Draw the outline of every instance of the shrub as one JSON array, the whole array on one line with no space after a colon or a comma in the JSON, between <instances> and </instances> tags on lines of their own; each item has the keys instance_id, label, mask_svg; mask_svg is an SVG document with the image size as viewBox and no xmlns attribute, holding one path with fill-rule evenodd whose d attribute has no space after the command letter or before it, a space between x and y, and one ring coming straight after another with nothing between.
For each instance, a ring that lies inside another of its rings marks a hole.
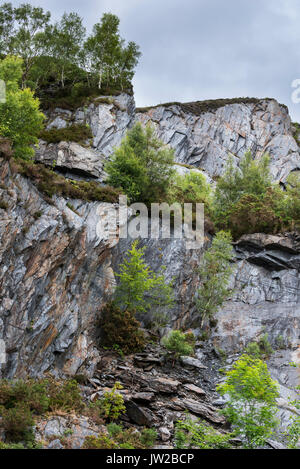
<instances>
[{"instance_id":1,"label":"shrub","mask_svg":"<svg viewBox=\"0 0 300 469\"><path fill-rule=\"evenodd\" d=\"M227 434L223 434L219 432L212 427L200 421L193 421L189 416L183 421L177 421L175 428L175 445L176 449L189 449L193 448L206 449L227 449L231 447L230 440L234 435L231 433Z\"/></svg>"},{"instance_id":2,"label":"shrub","mask_svg":"<svg viewBox=\"0 0 300 469\"><path fill-rule=\"evenodd\" d=\"M144 129L139 122L132 129L128 131L126 136L122 141L120 147L116 149L111 161L106 165L105 169L108 175L107 183L115 187L121 187L129 198L131 202L142 202L148 204L165 200L172 177L175 171L173 167L174 163L174 151L167 147L154 136L154 129L148 126Z\"/></svg>"},{"instance_id":3,"label":"shrub","mask_svg":"<svg viewBox=\"0 0 300 469\"><path fill-rule=\"evenodd\" d=\"M142 444L143 445L147 448L149 448L153 447L157 438L157 434L156 430L152 429L142 429L140 440Z\"/></svg>"},{"instance_id":4,"label":"shrub","mask_svg":"<svg viewBox=\"0 0 300 469\"><path fill-rule=\"evenodd\" d=\"M234 426L244 439L246 448L254 448L263 445L267 439L271 436L278 423L275 417L276 413L276 398L279 396L277 383L273 381L268 371L266 363L252 356L244 355L233 365L231 370L226 373L226 381L216 388L223 395L228 395L229 399L223 412L228 419Z\"/></svg>"},{"instance_id":5,"label":"shrub","mask_svg":"<svg viewBox=\"0 0 300 469\"><path fill-rule=\"evenodd\" d=\"M87 436L82 447L82 449L115 449L117 448L117 444L105 434L104 433L100 433L97 437L95 436Z\"/></svg>"},{"instance_id":6,"label":"shrub","mask_svg":"<svg viewBox=\"0 0 300 469\"><path fill-rule=\"evenodd\" d=\"M91 408L98 410L99 416L107 420L111 421L116 420L120 417L121 414L125 413L126 409L123 397L118 391L124 389L119 382L116 382L112 390L104 393L103 397L94 403L91 404Z\"/></svg>"},{"instance_id":7,"label":"shrub","mask_svg":"<svg viewBox=\"0 0 300 469\"><path fill-rule=\"evenodd\" d=\"M284 436L286 437L289 450L290 449L299 449L300 447L300 417L299 413L300 409L300 386L299 386L295 389L297 396L297 400L293 401L290 402L290 404L297 415L290 417L291 424L289 426Z\"/></svg>"},{"instance_id":8,"label":"shrub","mask_svg":"<svg viewBox=\"0 0 300 469\"><path fill-rule=\"evenodd\" d=\"M143 333L140 329L140 323L135 318L135 314L129 310L121 311L113 302L104 307L101 314L101 318L99 323L101 330L102 344L113 349L119 348L124 354L128 354L140 351L145 347L145 338Z\"/></svg>"},{"instance_id":9,"label":"shrub","mask_svg":"<svg viewBox=\"0 0 300 469\"><path fill-rule=\"evenodd\" d=\"M268 339L268 334L264 334L259 338L258 342L250 342L246 348L246 353L257 358L265 357L269 357L273 352L273 351L272 347Z\"/></svg>"},{"instance_id":10,"label":"shrub","mask_svg":"<svg viewBox=\"0 0 300 469\"><path fill-rule=\"evenodd\" d=\"M52 128L48 130L44 130L39 133L39 138L49 143L54 143L52 144L58 143L62 141L71 142L83 143L87 140L93 138L91 130L87 125L81 124L74 124L62 129Z\"/></svg>"},{"instance_id":11,"label":"shrub","mask_svg":"<svg viewBox=\"0 0 300 469\"><path fill-rule=\"evenodd\" d=\"M60 409L67 412L75 410L81 411L84 406L82 398L80 393L80 389L77 380L70 380L58 382L53 379L47 381L48 389L49 397L50 395L49 407L52 411Z\"/></svg>"},{"instance_id":12,"label":"shrub","mask_svg":"<svg viewBox=\"0 0 300 469\"><path fill-rule=\"evenodd\" d=\"M162 343L169 352L171 352L173 359L176 360L181 356L188 356L193 354L194 349L190 342L190 337L185 334L179 330L174 330L169 333L167 337L163 338Z\"/></svg>"},{"instance_id":13,"label":"shrub","mask_svg":"<svg viewBox=\"0 0 300 469\"><path fill-rule=\"evenodd\" d=\"M32 428L34 424L34 421L29 406L19 401L14 407L8 409L2 408L0 411L1 416L2 414L2 425L5 431L5 434L8 441L18 442L19 441L33 441L34 439Z\"/></svg>"},{"instance_id":14,"label":"shrub","mask_svg":"<svg viewBox=\"0 0 300 469\"><path fill-rule=\"evenodd\" d=\"M83 449L147 449L154 446L157 436L157 432L153 429L144 429L140 433L133 428L123 429L122 426L112 423L107 425L108 435L103 433L96 437L86 437Z\"/></svg>"},{"instance_id":15,"label":"shrub","mask_svg":"<svg viewBox=\"0 0 300 469\"><path fill-rule=\"evenodd\" d=\"M241 197L239 201L234 205L229 214L228 225L234 239L237 239L244 234L259 233L276 233L280 231L283 225L283 221L276 213L276 202L274 197L275 191L270 189L263 198L253 195L248 194Z\"/></svg>"},{"instance_id":16,"label":"shrub","mask_svg":"<svg viewBox=\"0 0 300 469\"><path fill-rule=\"evenodd\" d=\"M203 326L205 319L208 318L213 319L213 316L229 295L228 285L233 269L231 262L233 258L231 242L231 238L228 233L221 231L215 237L210 248L204 253L199 270L201 284L200 284L195 301L197 310L201 316L201 326Z\"/></svg>"},{"instance_id":17,"label":"shrub","mask_svg":"<svg viewBox=\"0 0 300 469\"><path fill-rule=\"evenodd\" d=\"M271 180L269 170L269 159L268 155L264 155L259 161L254 161L250 152L247 152L244 157L240 162L240 168L234 167L233 158L229 157L225 170L224 175L218 180L214 197L214 206L216 222L224 229L228 228L228 218L234 205L245 195L250 195L260 197L266 193L267 189L271 187Z\"/></svg>"},{"instance_id":18,"label":"shrub","mask_svg":"<svg viewBox=\"0 0 300 469\"><path fill-rule=\"evenodd\" d=\"M206 212L210 211L212 201L211 188L204 175L196 171L191 171L187 174L183 175L176 174L173 179L169 189L167 200L170 205L176 202L181 203L204 203Z\"/></svg>"}]
</instances>

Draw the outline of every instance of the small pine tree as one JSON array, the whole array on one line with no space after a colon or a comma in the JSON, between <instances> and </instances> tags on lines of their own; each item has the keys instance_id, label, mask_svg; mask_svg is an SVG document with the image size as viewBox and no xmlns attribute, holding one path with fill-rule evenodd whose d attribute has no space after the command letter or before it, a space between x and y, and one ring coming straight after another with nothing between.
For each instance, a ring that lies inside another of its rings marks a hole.
<instances>
[{"instance_id":1,"label":"small pine tree","mask_svg":"<svg viewBox=\"0 0 300 469\"><path fill-rule=\"evenodd\" d=\"M201 326L203 326L204 322L207 318L212 318L229 294L228 286L230 277L233 271L233 268L231 262L233 258L231 242L231 237L227 232L220 231L213 240L211 247L204 253L201 265L199 270L201 285L197 292L196 305L198 311L201 316Z\"/></svg>"},{"instance_id":2,"label":"small pine tree","mask_svg":"<svg viewBox=\"0 0 300 469\"><path fill-rule=\"evenodd\" d=\"M107 164L105 169L108 175L107 183L117 188L121 187L129 198L131 202L140 202L148 204L155 202L159 202L166 199L168 190L173 176L175 172L174 167L174 151L165 145L155 137L154 130L151 126L142 127L141 123L137 123L133 128L128 131L119 148L116 149L111 161Z\"/></svg>"},{"instance_id":3,"label":"small pine tree","mask_svg":"<svg viewBox=\"0 0 300 469\"><path fill-rule=\"evenodd\" d=\"M150 319L146 316L151 310L156 312L161 308L170 307L173 303L173 294L171 285L166 283L162 270L157 274L153 272L144 260L144 254L145 248L138 248L138 240L133 242L132 246L127 253L127 257L120 266L120 273L115 275L120 278L115 294L116 302L120 307L131 311L135 311L138 316L144 319Z\"/></svg>"}]
</instances>

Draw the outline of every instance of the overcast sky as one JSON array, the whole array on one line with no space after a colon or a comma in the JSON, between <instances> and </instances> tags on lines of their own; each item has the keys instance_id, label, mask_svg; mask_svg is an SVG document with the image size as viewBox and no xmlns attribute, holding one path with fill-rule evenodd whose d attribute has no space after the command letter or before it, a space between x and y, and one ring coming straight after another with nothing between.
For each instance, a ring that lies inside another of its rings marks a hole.
<instances>
[{"instance_id":1,"label":"overcast sky","mask_svg":"<svg viewBox=\"0 0 300 469\"><path fill-rule=\"evenodd\" d=\"M244 96L257 97L274 97L289 107L293 119L300 121L300 104L293 104L291 98L292 90L291 83L300 77L300 0L26 0L31 4L38 5L50 10L56 19L65 11L77 11L83 18L89 30L105 11L117 14L121 20L121 34L127 40L133 40L139 44L143 53L134 78L135 97L137 106L155 105L161 102L176 101L184 102L197 100ZM23 0L14 4L27 2Z\"/></svg>"}]
</instances>

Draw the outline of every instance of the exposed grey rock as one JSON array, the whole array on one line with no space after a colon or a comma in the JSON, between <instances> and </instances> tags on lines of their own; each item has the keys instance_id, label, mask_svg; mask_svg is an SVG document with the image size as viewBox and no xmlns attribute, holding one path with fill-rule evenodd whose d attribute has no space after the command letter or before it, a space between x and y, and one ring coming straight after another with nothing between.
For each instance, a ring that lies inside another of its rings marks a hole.
<instances>
[{"instance_id":1,"label":"exposed grey rock","mask_svg":"<svg viewBox=\"0 0 300 469\"><path fill-rule=\"evenodd\" d=\"M153 425L153 416L150 411L143 408L138 405L134 402L133 401L130 401L126 402L126 411L128 416L132 421L138 425L150 427Z\"/></svg>"},{"instance_id":2,"label":"exposed grey rock","mask_svg":"<svg viewBox=\"0 0 300 469\"><path fill-rule=\"evenodd\" d=\"M176 392L178 388L181 383L179 381L167 378L161 377L153 379L153 381L149 383L150 386L157 391L162 393L171 394Z\"/></svg>"},{"instance_id":3,"label":"exposed grey rock","mask_svg":"<svg viewBox=\"0 0 300 469\"><path fill-rule=\"evenodd\" d=\"M204 418L216 424L224 424L225 422L225 418L221 415L219 414L219 410L210 405L204 404L199 402L192 399L183 399L182 403L186 409L187 409L191 412Z\"/></svg>"},{"instance_id":4,"label":"exposed grey rock","mask_svg":"<svg viewBox=\"0 0 300 469\"><path fill-rule=\"evenodd\" d=\"M171 434L168 428L164 427L160 427L162 428L159 428L160 435L163 442L166 442L170 440L171 436Z\"/></svg>"},{"instance_id":5,"label":"exposed grey rock","mask_svg":"<svg viewBox=\"0 0 300 469\"><path fill-rule=\"evenodd\" d=\"M248 103L228 104L215 110L204 112L198 115L178 105L162 105L142 113L137 113L137 119L144 123L152 122L156 129L158 137L175 149L177 162L193 165L204 170L211 177L219 176L222 172L229 153L233 155L236 165L246 151L250 150L256 158L260 158L263 153L268 152L271 158L271 173L275 180L285 181L290 172L300 168L300 162L299 149L292 133L291 121L286 107L280 105L274 100L262 100L258 102Z\"/></svg>"},{"instance_id":6,"label":"exposed grey rock","mask_svg":"<svg viewBox=\"0 0 300 469\"><path fill-rule=\"evenodd\" d=\"M48 446L48 449L63 449L63 445L61 443L59 439L54 439L56 440L51 441Z\"/></svg>"},{"instance_id":7,"label":"exposed grey rock","mask_svg":"<svg viewBox=\"0 0 300 469\"><path fill-rule=\"evenodd\" d=\"M197 386L196 386L192 384L186 384L185 383L184 388L191 392L195 393L200 396L205 396L206 394L206 392L202 389ZM204 368L207 369L207 367Z\"/></svg>"},{"instance_id":8,"label":"exposed grey rock","mask_svg":"<svg viewBox=\"0 0 300 469\"><path fill-rule=\"evenodd\" d=\"M267 445L268 443L270 447L277 450L288 449L286 446L279 442L274 440L268 439L267 441Z\"/></svg>"},{"instance_id":9,"label":"exposed grey rock","mask_svg":"<svg viewBox=\"0 0 300 469\"><path fill-rule=\"evenodd\" d=\"M186 366L189 366L194 367L200 369L207 369L207 367L202 364L198 359L188 356L181 356L180 359L181 363Z\"/></svg>"},{"instance_id":10,"label":"exposed grey rock","mask_svg":"<svg viewBox=\"0 0 300 469\"><path fill-rule=\"evenodd\" d=\"M41 140L40 143L39 148L36 152L36 161L68 173L68 171L73 174L77 174L83 177L91 178L95 178L101 181L105 179L106 175L103 169L104 163L104 158L100 153L90 148L87 148L73 142L69 143L65 142L61 142L58 144L47 144Z\"/></svg>"}]
</instances>

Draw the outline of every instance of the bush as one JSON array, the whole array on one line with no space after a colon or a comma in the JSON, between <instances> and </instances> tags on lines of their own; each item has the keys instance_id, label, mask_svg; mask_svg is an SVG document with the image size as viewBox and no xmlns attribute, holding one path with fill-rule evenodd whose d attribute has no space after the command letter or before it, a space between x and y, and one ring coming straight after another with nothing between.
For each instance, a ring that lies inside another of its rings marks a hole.
<instances>
[{"instance_id":1,"label":"bush","mask_svg":"<svg viewBox=\"0 0 300 469\"><path fill-rule=\"evenodd\" d=\"M82 447L82 449L115 449L117 448L117 444L110 438L105 434L104 433L100 433L97 437L95 436L87 436Z\"/></svg>"},{"instance_id":2,"label":"bush","mask_svg":"<svg viewBox=\"0 0 300 469\"><path fill-rule=\"evenodd\" d=\"M171 353L174 360L176 360L181 356L189 356L193 354L194 350L190 340L190 335L187 335L179 330L174 330L169 333L167 337L163 338L162 343L167 350Z\"/></svg>"},{"instance_id":3,"label":"bush","mask_svg":"<svg viewBox=\"0 0 300 469\"><path fill-rule=\"evenodd\" d=\"M104 307L101 314L101 318L99 324L101 328L101 335L102 339L101 344L112 349L117 347L125 354L135 353L142 350L145 345L145 338L143 333L140 329L140 323L135 318L135 314L129 310L121 311L113 302Z\"/></svg>"},{"instance_id":4,"label":"bush","mask_svg":"<svg viewBox=\"0 0 300 469\"><path fill-rule=\"evenodd\" d=\"M2 416L6 437L11 441L25 441L27 446L34 442L32 427L34 423L33 415L43 415L46 411L61 410L65 412L76 411L81 411L85 408L81 397L79 387L76 381L70 380L58 382L53 379L44 379L36 380L30 379L28 380L20 380L14 381L0 380L0 416Z\"/></svg>"},{"instance_id":5,"label":"bush","mask_svg":"<svg viewBox=\"0 0 300 469\"><path fill-rule=\"evenodd\" d=\"M157 432L153 429L144 429L140 432L136 431L136 429L131 428L123 430L122 426L112 423L107 425L108 435L103 433L96 437L86 437L83 448L86 449L147 449L154 446L157 436Z\"/></svg>"},{"instance_id":6,"label":"bush","mask_svg":"<svg viewBox=\"0 0 300 469\"><path fill-rule=\"evenodd\" d=\"M34 439L32 428L34 424L34 421L29 406L22 402L18 402L14 407L7 409L4 408L0 409L0 415L2 415L2 425L5 431L5 435L8 441L18 442L21 441L33 441Z\"/></svg>"},{"instance_id":7,"label":"bush","mask_svg":"<svg viewBox=\"0 0 300 469\"><path fill-rule=\"evenodd\" d=\"M226 373L226 381L217 387L217 391L224 395L228 395L229 399L223 412L224 414L237 430L245 441L244 446L252 449L264 445L265 441L271 436L278 423L275 417L276 413L276 398L279 396L277 383L273 381L268 371L266 363L252 356L244 355L233 365L231 370Z\"/></svg>"},{"instance_id":8,"label":"bush","mask_svg":"<svg viewBox=\"0 0 300 469\"><path fill-rule=\"evenodd\" d=\"M268 339L268 334L264 334L259 338L258 342L250 342L246 348L246 352L247 354L255 357L256 358L260 358L269 357L273 352L272 346L271 345Z\"/></svg>"},{"instance_id":9,"label":"bush","mask_svg":"<svg viewBox=\"0 0 300 469\"><path fill-rule=\"evenodd\" d=\"M194 421L189 417L182 421L178 421L175 427L175 445L176 449L190 449L194 448L205 449L227 449L231 447L230 440L235 435L231 433L227 434L222 434L207 424L200 421Z\"/></svg>"},{"instance_id":10,"label":"bush","mask_svg":"<svg viewBox=\"0 0 300 469\"><path fill-rule=\"evenodd\" d=\"M167 199L169 204L177 203L204 203L206 212L210 212L212 200L211 188L204 175L196 171L191 171L187 174L183 175L176 174L173 179L169 190Z\"/></svg>"},{"instance_id":11,"label":"bush","mask_svg":"<svg viewBox=\"0 0 300 469\"><path fill-rule=\"evenodd\" d=\"M101 398L90 406L92 410L96 410L98 412L99 416L106 420L112 421L118 419L121 414L125 413L126 409L123 397L118 391L124 389L119 382L116 382L112 390L105 392L102 398Z\"/></svg>"},{"instance_id":12,"label":"bush","mask_svg":"<svg viewBox=\"0 0 300 469\"><path fill-rule=\"evenodd\" d=\"M47 382L49 397L50 395L49 409L53 411L60 409L66 412L75 411L80 411L84 409L84 404L80 393L80 389L77 380L70 380L58 382L54 380L48 380Z\"/></svg>"},{"instance_id":13,"label":"bush","mask_svg":"<svg viewBox=\"0 0 300 469\"><path fill-rule=\"evenodd\" d=\"M281 229L283 225L283 221L276 213L276 200L274 197L275 191L270 189L264 197L262 198L252 195L245 195L234 205L229 214L228 225L234 239L240 238L243 234L260 233L278 233Z\"/></svg>"},{"instance_id":14,"label":"bush","mask_svg":"<svg viewBox=\"0 0 300 469\"><path fill-rule=\"evenodd\" d=\"M149 204L166 200L168 190L175 171L173 167L174 163L174 151L167 147L154 136L154 129L148 126L144 129L139 122L132 129L128 131L126 136L122 141L120 147L116 149L111 161L107 163L105 169L108 175L107 183L115 187L122 188L130 200L130 202L140 202Z\"/></svg>"},{"instance_id":15,"label":"bush","mask_svg":"<svg viewBox=\"0 0 300 469\"><path fill-rule=\"evenodd\" d=\"M39 138L49 143L58 143L62 141L70 142L85 143L85 141L91 139L93 136L91 130L87 125L81 124L75 124L68 127L60 129L53 128L48 130L44 130L39 134Z\"/></svg>"}]
</instances>

